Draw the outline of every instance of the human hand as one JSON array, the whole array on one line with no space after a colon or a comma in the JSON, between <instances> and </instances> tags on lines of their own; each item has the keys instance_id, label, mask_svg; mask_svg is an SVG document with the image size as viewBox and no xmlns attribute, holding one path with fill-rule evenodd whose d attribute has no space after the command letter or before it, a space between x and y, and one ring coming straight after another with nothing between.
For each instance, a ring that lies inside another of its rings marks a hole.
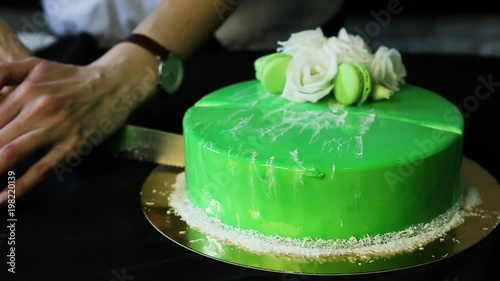
<instances>
[{"instance_id":1,"label":"human hand","mask_svg":"<svg viewBox=\"0 0 500 281\"><path fill-rule=\"evenodd\" d=\"M29 49L22 43L20 39L11 27L6 23L0 19L0 63L10 62L10 61L28 58L32 55ZM15 87L5 87L0 89L0 96L3 96L13 91Z\"/></svg>"},{"instance_id":2,"label":"human hand","mask_svg":"<svg viewBox=\"0 0 500 281\"><path fill-rule=\"evenodd\" d=\"M0 64L0 88L7 86L16 86L12 92L4 94L0 97L0 174L4 174L22 159L40 149L46 148L46 154L29 168L16 182L16 198L21 196L43 179L56 165L64 160L66 156L98 131L108 137L123 125L133 109L143 101L135 98L135 102L130 103L131 90L144 83L144 75L131 75L115 65L97 64L86 66L65 65L36 58L29 58L21 61ZM144 92L141 98L147 97L154 89L154 78L149 77L152 82L150 87L141 87ZM7 191L5 188L0 194L0 204L7 199Z\"/></svg>"},{"instance_id":3,"label":"human hand","mask_svg":"<svg viewBox=\"0 0 500 281\"><path fill-rule=\"evenodd\" d=\"M21 41L17 35L14 31L8 24L1 20L0 21L0 63L5 62L26 58L32 55L30 51Z\"/></svg>"}]
</instances>

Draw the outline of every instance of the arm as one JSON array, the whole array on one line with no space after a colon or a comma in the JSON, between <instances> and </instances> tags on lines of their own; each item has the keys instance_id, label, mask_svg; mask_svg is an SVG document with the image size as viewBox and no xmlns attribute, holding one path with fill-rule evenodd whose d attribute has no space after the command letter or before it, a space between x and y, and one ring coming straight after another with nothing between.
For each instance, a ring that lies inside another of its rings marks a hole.
<instances>
[{"instance_id":1,"label":"arm","mask_svg":"<svg viewBox=\"0 0 500 281\"><path fill-rule=\"evenodd\" d=\"M133 32L147 35L175 54L184 59L188 58L222 23L212 0L185 0L181 1L169 0L161 2L153 12L135 28ZM152 75L155 71L158 61L154 56L139 46L126 42L122 42L114 47L90 66L119 69L120 71L118 80L133 83L128 86L122 82L126 89L130 89L135 85L146 83L150 85L154 84ZM139 94L142 100L146 100L156 92L154 90L146 91ZM130 91L125 91L119 98L123 100L132 99ZM228 2L236 2L233 0L222 0ZM135 77L137 82L132 82Z\"/></svg>"},{"instance_id":2,"label":"arm","mask_svg":"<svg viewBox=\"0 0 500 281\"><path fill-rule=\"evenodd\" d=\"M212 35L222 22L217 15L213 0L186 0L182 1L164 1L160 3L158 8L133 31L139 33L148 35L158 41L159 43L168 48L178 55L184 58L188 57L194 50L210 36Z\"/></svg>"},{"instance_id":3,"label":"arm","mask_svg":"<svg viewBox=\"0 0 500 281\"><path fill-rule=\"evenodd\" d=\"M31 52L25 47L19 39L17 35L12 29L9 25L0 19L0 62L7 62L19 59L27 58L27 57L31 56Z\"/></svg>"},{"instance_id":4,"label":"arm","mask_svg":"<svg viewBox=\"0 0 500 281\"><path fill-rule=\"evenodd\" d=\"M50 171L54 171L60 182L64 180L65 172L70 171L75 167L69 163L71 158L79 155L84 147L88 148L88 144L99 145L89 140L95 133L108 137L122 126L130 114L155 93L157 76L152 71L157 63L156 58L147 51L131 43L119 43L99 59L87 66L77 66L60 64L35 58L30 58L0 65L0 87L16 86L15 90L0 101L0 174L4 174L19 161L39 149L45 148L47 152L39 161L33 164L16 182L16 196L21 196L46 176ZM222 23L212 0L164 0L158 6L134 31L150 36L179 56L186 58ZM5 201L7 194L6 190L0 192L0 203ZM226 0L234 6L236 0Z\"/></svg>"},{"instance_id":5,"label":"arm","mask_svg":"<svg viewBox=\"0 0 500 281\"><path fill-rule=\"evenodd\" d=\"M185 59L216 30L222 22L219 17L213 0L192 0L174 1L162 1L154 11L142 22L135 28L134 32L147 35L152 38L175 54ZM121 67L121 69L134 71L140 67L155 67L157 63L156 58L140 47L130 43L121 43L112 48L108 53L94 63L94 65L108 65L113 64ZM227 2L236 2L233 0L227 0ZM132 75L132 73L127 73L127 75Z\"/></svg>"},{"instance_id":6,"label":"arm","mask_svg":"<svg viewBox=\"0 0 500 281\"><path fill-rule=\"evenodd\" d=\"M15 32L7 23L0 19L0 64L30 57L32 54L21 41ZM14 87L6 87L2 88L0 85L0 103L2 99L1 97L10 93L16 88Z\"/></svg>"}]
</instances>

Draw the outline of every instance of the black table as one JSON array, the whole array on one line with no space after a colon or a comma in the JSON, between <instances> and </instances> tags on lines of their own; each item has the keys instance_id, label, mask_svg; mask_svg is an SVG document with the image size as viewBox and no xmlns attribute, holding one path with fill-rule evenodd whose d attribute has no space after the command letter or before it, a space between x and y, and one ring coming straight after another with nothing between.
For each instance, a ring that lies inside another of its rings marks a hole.
<instances>
[{"instance_id":1,"label":"black table","mask_svg":"<svg viewBox=\"0 0 500 281\"><path fill-rule=\"evenodd\" d=\"M7 274L6 257L8 253L5 227L0 228L1 252L0 280L100 280L107 281L136 280L317 280L437 280L441 281L484 280L494 280L486 276L498 276L496 257L500 252L500 233L498 229L475 246L451 258L424 266L399 271L357 276L325 277L282 274L260 271L226 264L198 255L175 244L154 229L142 213L139 193L143 182L156 165L151 163L119 159L107 152L103 145L94 149L92 154L84 158L79 165L59 178L54 172L32 192L16 202L16 274ZM500 169L496 160L499 156L498 141L495 137L498 124L500 81L500 59L479 57L423 54L402 54L409 74L408 82L436 91L461 108L465 118L464 155L486 168L496 179L500 179ZM202 95L227 84L253 78L253 60L263 53L236 53L228 54L218 53L196 55L186 64L186 80L177 94L171 96L159 95L132 115L129 124L180 133L182 113ZM19 175L31 162L32 158L12 169ZM0 222L7 222L7 210L4 206L0 211ZM475 91L484 84L480 92Z\"/></svg>"}]
</instances>

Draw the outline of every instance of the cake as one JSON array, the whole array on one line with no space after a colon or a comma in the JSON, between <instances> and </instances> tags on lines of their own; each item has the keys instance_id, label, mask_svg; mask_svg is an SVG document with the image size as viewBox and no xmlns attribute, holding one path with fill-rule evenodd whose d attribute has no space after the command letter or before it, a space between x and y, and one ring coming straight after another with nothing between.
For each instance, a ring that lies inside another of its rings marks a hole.
<instances>
[{"instance_id":1,"label":"cake","mask_svg":"<svg viewBox=\"0 0 500 281\"><path fill-rule=\"evenodd\" d=\"M349 34L343 28L338 36L325 37L320 29L294 33L287 42L281 42L277 52L255 60L256 78L224 87L203 97L186 112L183 121L186 168L182 176L185 181L185 194L189 203L206 217L230 228L268 237L277 237L289 241L364 241L384 237L395 237L396 233L408 235L431 226L449 225L445 232L460 223L459 206L464 191L460 175L464 121L456 107L437 93L405 82L406 73L399 51L383 47L373 53L360 37Z\"/></svg>"}]
</instances>

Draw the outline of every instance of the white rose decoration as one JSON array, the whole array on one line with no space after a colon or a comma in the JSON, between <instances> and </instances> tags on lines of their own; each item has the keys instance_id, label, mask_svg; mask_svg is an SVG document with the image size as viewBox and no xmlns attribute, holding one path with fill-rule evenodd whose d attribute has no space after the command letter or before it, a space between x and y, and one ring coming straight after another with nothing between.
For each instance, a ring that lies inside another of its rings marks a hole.
<instances>
[{"instance_id":1,"label":"white rose decoration","mask_svg":"<svg viewBox=\"0 0 500 281\"><path fill-rule=\"evenodd\" d=\"M297 52L289 63L286 74L286 83L281 96L293 102L298 103L309 101L314 103L332 92L333 86L333 79L338 69L336 54L326 53L323 49L319 49L314 52L309 52L305 50L301 52Z\"/></svg>"},{"instance_id":2,"label":"white rose decoration","mask_svg":"<svg viewBox=\"0 0 500 281\"><path fill-rule=\"evenodd\" d=\"M278 44L282 47L278 47L277 51L285 53L293 56L305 49L308 49L312 48L317 49L323 47L327 39L324 35L321 28L317 28L313 30L307 30L291 34L290 38L284 42L279 41Z\"/></svg>"},{"instance_id":3,"label":"white rose decoration","mask_svg":"<svg viewBox=\"0 0 500 281\"><path fill-rule=\"evenodd\" d=\"M370 71L372 75L373 81L382 85L394 91L398 91L400 86L405 83L406 70L403 64L401 55L398 50L392 48L390 49L382 45L376 52L373 60L370 65Z\"/></svg>"},{"instance_id":4,"label":"white rose decoration","mask_svg":"<svg viewBox=\"0 0 500 281\"><path fill-rule=\"evenodd\" d=\"M361 49L366 51L371 54L371 50L370 48L362 38L358 35L353 35L348 33L345 28L341 28L338 34L338 39L348 43L351 47L358 49Z\"/></svg>"},{"instance_id":5,"label":"white rose decoration","mask_svg":"<svg viewBox=\"0 0 500 281\"><path fill-rule=\"evenodd\" d=\"M368 68L373 59L373 55L371 50L365 42L360 36L348 34L344 27L339 32L337 37L333 36L328 39L325 45L327 52L333 52L337 54L338 62L339 64L344 63L364 63Z\"/></svg>"}]
</instances>

